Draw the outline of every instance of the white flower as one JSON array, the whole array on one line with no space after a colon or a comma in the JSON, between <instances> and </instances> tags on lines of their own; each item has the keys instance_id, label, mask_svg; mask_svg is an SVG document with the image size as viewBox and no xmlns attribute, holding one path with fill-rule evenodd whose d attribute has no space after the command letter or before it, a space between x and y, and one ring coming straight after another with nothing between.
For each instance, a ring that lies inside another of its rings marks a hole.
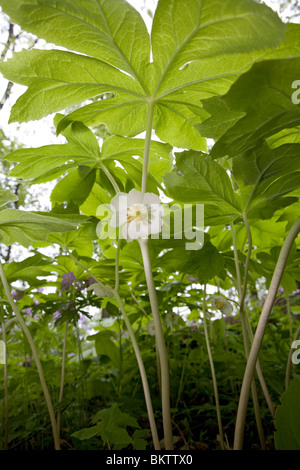
<instances>
[{"instance_id":1,"label":"white flower","mask_svg":"<svg viewBox=\"0 0 300 470\"><path fill-rule=\"evenodd\" d=\"M216 295L211 297L211 303L212 307L216 308L222 312L223 314L228 315L232 313L233 309L232 305L231 304L227 299L220 295Z\"/></svg>"},{"instance_id":2,"label":"white flower","mask_svg":"<svg viewBox=\"0 0 300 470\"><path fill-rule=\"evenodd\" d=\"M149 334L149 335L154 336L155 334L155 328L154 323L153 321L149 321L146 326L147 330Z\"/></svg>"},{"instance_id":3,"label":"white flower","mask_svg":"<svg viewBox=\"0 0 300 470\"><path fill-rule=\"evenodd\" d=\"M171 329L174 325L175 326L178 320L178 319L177 315L172 312L170 312L166 314L165 319L165 323L167 327Z\"/></svg>"},{"instance_id":4,"label":"white flower","mask_svg":"<svg viewBox=\"0 0 300 470\"><path fill-rule=\"evenodd\" d=\"M133 189L128 193L119 192L111 201L111 209L113 210L113 214L109 224L113 227L122 227L122 236L129 241L141 238L148 238L150 234L160 233L162 226L162 221L163 209L160 203L160 198L153 193L143 193L137 190Z\"/></svg>"}]
</instances>

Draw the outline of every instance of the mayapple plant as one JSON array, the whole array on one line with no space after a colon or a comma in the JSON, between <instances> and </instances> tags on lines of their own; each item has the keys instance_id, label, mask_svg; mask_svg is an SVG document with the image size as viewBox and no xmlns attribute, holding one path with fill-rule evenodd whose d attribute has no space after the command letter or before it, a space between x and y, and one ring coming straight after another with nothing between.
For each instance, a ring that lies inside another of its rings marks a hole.
<instances>
[{"instance_id":1,"label":"mayapple plant","mask_svg":"<svg viewBox=\"0 0 300 470\"><path fill-rule=\"evenodd\" d=\"M251 0L158 0L150 35L139 13L124 0L76 0L72 2L48 0L0 0L1 7L14 23L54 45L48 50L22 50L0 65L0 71L6 79L28 87L11 109L10 122L28 122L65 110L65 114L56 114L54 120L57 132L68 140L65 144L18 150L6 156L7 161L19 163L10 174L35 184L60 178L51 195L53 210L51 215L1 211L1 242L6 244L39 241L34 224L46 231L44 240L60 243L72 259L95 279L93 288L98 295L115 298L128 329L141 375L154 447L157 451L160 446L146 373L139 348L122 299L120 276L123 245L119 236L109 244L99 245L114 256L114 285L96 276L56 233L77 228L95 217L99 204L110 204L114 213L110 223L121 231L129 245L133 240L138 242L143 263L155 333L161 397L165 449L173 450L169 365L149 247L150 235L160 233L163 221L160 194L164 193L178 203L205 204L205 226L212 227L202 249L197 254L177 248L172 239L164 242L157 237L158 247L171 249L176 260L171 269L192 275L194 265L198 280L204 285L202 311L215 393L221 448L225 448L216 380L206 326L206 284L217 275L221 280L226 261L216 248L222 245L232 248L233 277L239 300L238 305L247 362L238 409L234 449L242 449L247 402L251 389L260 441L265 446L253 374L255 369L271 414L274 410L258 359L258 355L266 326L290 251L300 230L299 207L299 140L292 138L292 130L299 136L300 107L291 100L292 84L300 70L299 25L283 23L270 8ZM256 332L252 333L245 302L253 254L259 259L259 248L266 235L279 228L282 246ZM98 139L91 129L104 123L110 134L99 147ZM2 268L0 274L8 301L22 323ZM219 295L211 303L223 313L231 313L232 307ZM54 208L61 205L77 208L72 216L65 217ZM56 449L60 448L52 406L48 399ZM18 239L10 230L13 218L17 218ZM176 153L176 165L173 169L172 146L186 151ZM215 140L212 150L207 154L207 138ZM162 253L161 261L166 262L168 253ZM144 131L145 139L135 138ZM50 237L48 223L53 224ZM153 140L153 130L159 140Z\"/></svg>"}]
</instances>

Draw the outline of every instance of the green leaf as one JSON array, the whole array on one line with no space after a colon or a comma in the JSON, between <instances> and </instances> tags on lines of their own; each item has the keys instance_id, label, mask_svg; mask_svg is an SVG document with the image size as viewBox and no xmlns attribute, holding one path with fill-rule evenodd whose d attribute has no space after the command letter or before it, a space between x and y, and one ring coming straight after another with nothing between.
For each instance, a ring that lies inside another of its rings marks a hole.
<instances>
[{"instance_id":1,"label":"green leaf","mask_svg":"<svg viewBox=\"0 0 300 470\"><path fill-rule=\"evenodd\" d=\"M13 22L51 43L64 47L70 51L22 51L0 66L2 74L10 80L28 86L27 90L17 101L12 110L10 120L26 121L35 119L90 99L94 101L72 112L58 123L58 132L62 132L71 121L80 121L90 126L105 123L111 133L131 137L143 132L146 127L149 100L155 100L153 126L159 138L175 146L200 150L206 150L206 140L201 135L198 125L210 116L202 105L202 101L213 96L224 95L241 74L251 67L254 61L265 57L267 48L278 47L283 40L286 27L271 9L250 0L228 0L225 7L221 0L191 0L187 9L185 0L159 0L154 18L151 37L154 62L150 62L150 39L145 25L138 12L124 0L91 0L88 4L83 0L75 0L71 3L33 0L1 0L0 4Z\"/></svg>"},{"instance_id":2,"label":"green leaf","mask_svg":"<svg viewBox=\"0 0 300 470\"><path fill-rule=\"evenodd\" d=\"M30 257L20 262L12 261L4 267L6 277L9 283L19 280L23 280L31 283L36 281L37 276L45 276L49 275L48 271L43 269L43 266L48 266L52 263L52 259L46 259L39 253L35 255Z\"/></svg>"},{"instance_id":3,"label":"green leaf","mask_svg":"<svg viewBox=\"0 0 300 470\"><path fill-rule=\"evenodd\" d=\"M300 144L300 127L294 127L296 128L292 128L284 129L276 134L271 136L272 137L267 138L267 142L270 148L274 149L282 145L290 143L299 144Z\"/></svg>"},{"instance_id":4,"label":"green leaf","mask_svg":"<svg viewBox=\"0 0 300 470\"><path fill-rule=\"evenodd\" d=\"M57 218L13 209L6 209L0 212L0 243L7 245L18 243L28 248L32 242L47 241L48 236L52 233L76 230L77 225L67 221L61 220Z\"/></svg>"},{"instance_id":5,"label":"green leaf","mask_svg":"<svg viewBox=\"0 0 300 470\"><path fill-rule=\"evenodd\" d=\"M8 189L2 190L1 188L0 193L0 207L1 207L5 205L9 202L14 202L18 200L19 199L17 195L13 193L9 190Z\"/></svg>"},{"instance_id":6,"label":"green leaf","mask_svg":"<svg viewBox=\"0 0 300 470\"><path fill-rule=\"evenodd\" d=\"M114 444L114 449L117 450L126 447L132 443L132 439L129 435L126 429L127 426L135 427L139 427L135 419L128 414L121 411L115 402L112 407L107 409L103 409L94 416L93 422L99 422L95 426L73 433L72 436L82 440L90 438L99 435L105 444L108 442Z\"/></svg>"},{"instance_id":7,"label":"green leaf","mask_svg":"<svg viewBox=\"0 0 300 470\"><path fill-rule=\"evenodd\" d=\"M100 297L106 297L113 298L114 296L114 294L112 289L110 286L106 286L102 284L98 283L96 283L89 286L88 290L93 290L95 294L96 295Z\"/></svg>"},{"instance_id":8,"label":"green leaf","mask_svg":"<svg viewBox=\"0 0 300 470\"><path fill-rule=\"evenodd\" d=\"M110 338L111 332L104 331L99 333L92 338L95 340L95 346L97 355L104 355L110 358L113 366L118 369L120 368L120 350L116 345Z\"/></svg>"},{"instance_id":9,"label":"green leaf","mask_svg":"<svg viewBox=\"0 0 300 470\"><path fill-rule=\"evenodd\" d=\"M224 266L224 258L206 237L203 247L200 250L190 251L185 250L184 243L180 239L181 246L177 248L169 249L166 253L159 257L153 265L163 267L168 272L173 273L177 271L181 271L185 274L197 277L199 282L202 283L210 281L213 277L220 274Z\"/></svg>"},{"instance_id":10,"label":"green leaf","mask_svg":"<svg viewBox=\"0 0 300 470\"><path fill-rule=\"evenodd\" d=\"M146 27L139 13L124 0L90 0L87 4L86 0L76 0L70 3L62 1L56 2L52 0L47 0L42 3L38 0L2 0L1 5L3 9L15 23L20 24L22 28L33 33L47 41L98 59L119 69L123 70L134 77L145 73L144 68L149 59L150 53L150 40Z\"/></svg>"},{"instance_id":11,"label":"green leaf","mask_svg":"<svg viewBox=\"0 0 300 470\"><path fill-rule=\"evenodd\" d=\"M274 435L276 448L278 450L300 450L300 404L299 400L300 388L300 379L293 381L282 395L281 398L281 404L277 407L275 415L275 425L276 431Z\"/></svg>"},{"instance_id":12,"label":"green leaf","mask_svg":"<svg viewBox=\"0 0 300 470\"><path fill-rule=\"evenodd\" d=\"M146 450L147 444L146 438L149 433L149 430L147 429L141 429L143 430L137 429L134 433L132 437L133 441L133 448L136 450Z\"/></svg>"},{"instance_id":13,"label":"green leaf","mask_svg":"<svg viewBox=\"0 0 300 470\"><path fill-rule=\"evenodd\" d=\"M300 187L300 160L299 158L300 144L285 144L273 150L271 150L265 145L256 149L251 152L236 157L233 162L233 174L240 187L241 195L244 205L244 209L251 218L259 217L263 216L263 218L272 217L276 209L278 209L286 203L287 205L294 201L289 198L283 197Z\"/></svg>"},{"instance_id":14,"label":"green leaf","mask_svg":"<svg viewBox=\"0 0 300 470\"><path fill-rule=\"evenodd\" d=\"M232 87L228 94L222 98L223 105L235 113L240 113L240 119L222 135L213 147L211 154L215 159L227 155L235 157L246 151L252 150L266 139L286 128L293 128L300 125L300 105L292 103L292 84L297 76L300 76L300 46L298 57L289 59L272 60L255 64L251 70L240 78Z\"/></svg>"},{"instance_id":15,"label":"green leaf","mask_svg":"<svg viewBox=\"0 0 300 470\"><path fill-rule=\"evenodd\" d=\"M72 202L77 205L83 204L90 192L94 184L96 173L96 169L91 167L83 166L78 166L80 167L70 170L67 176L66 176L56 185L51 194L51 199L52 203L56 203L60 204L65 202L69 203Z\"/></svg>"},{"instance_id":16,"label":"green leaf","mask_svg":"<svg viewBox=\"0 0 300 470\"><path fill-rule=\"evenodd\" d=\"M19 149L6 155L5 159L12 162L18 162L18 165L11 170L10 175L24 179L31 180L32 183L37 183L57 178L57 176L64 173L71 168L86 164L96 164L100 156L100 150L98 142L92 131L83 124L78 122L74 122L64 130L64 135L70 143L58 145L49 145L36 148ZM57 115L55 120L57 122Z\"/></svg>"},{"instance_id":17,"label":"green leaf","mask_svg":"<svg viewBox=\"0 0 300 470\"><path fill-rule=\"evenodd\" d=\"M241 212L239 201L233 190L231 182L225 169L217 162L212 160L206 155L199 152L191 151L176 154L176 166L182 175L174 173L169 173L165 175L164 182L170 196L178 201L187 202L196 202L216 205L221 207L231 214L237 215Z\"/></svg>"},{"instance_id":18,"label":"green leaf","mask_svg":"<svg viewBox=\"0 0 300 470\"><path fill-rule=\"evenodd\" d=\"M144 153L144 149L145 143L144 139L127 139L122 137L112 136L104 141L101 151L101 158L105 164L105 160L116 160L122 164L130 163L142 167L142 161ZM150 156L149 173L161 182L164 174L172 169L172 148L170 145L155 141L151 141Z\"/></svg>"},{"instance_id":19,"label":"green leaf","mask_svg":"<svg viewBox=\"0 0 300 470\"><path fill-rule=\"evenodd\" d=\"M100 424L87 428L85 428L79 431L73 433L72 436L78 439L83 440L91 439L91 438L101 434L102 430L102 425Z\"/></svg>"}]
</instances>

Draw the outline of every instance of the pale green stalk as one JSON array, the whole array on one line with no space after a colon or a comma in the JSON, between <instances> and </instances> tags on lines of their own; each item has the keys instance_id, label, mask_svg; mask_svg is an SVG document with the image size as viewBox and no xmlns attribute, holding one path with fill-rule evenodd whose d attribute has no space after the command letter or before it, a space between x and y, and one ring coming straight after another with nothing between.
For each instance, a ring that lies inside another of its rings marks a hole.
<instances>
[{"instance_id":1,"label":"pale green stalk","mask_svg":"<svg viewBox=\"0 0 300 470\"><path fill-rule=\"evenodd\" d=\"M100 167L103 171L111 183L116 193L120 192L120 191L119 187L109 171L101 161L99 161L99 165Z\"/></svg>"},{"instance_id":2,"label":"pale green stalk","mask_svg":"<svg viewBox=\"0 0 300 470\"><path fill-rule=\"evenodd\" d=\"M4 321L3 320L1 327L2 327L3 341L5 346L4 353L4 407L4 444L3 446L4 450L8 450L8 384L7 363L7 353L6 346L7 342L6 333L6 329Z\"/></svg>"},{"instance_id":3,"label":"pale green stalk","mask_svg":"<svg viewBox=\"0 0 300 470\"><path fill-rule=\"evenodd\" d=\"M224 441L224 436L222 423L220 407L218 389L217 380L215 372L214 364L210 344L208 332L206 314L207 314L206 303L206 285L204 285L203 294L203 320L206 343L209 360L211 371L213 383L215 402L219 432L221 451L226 449Z\"/></svg>"},{"instance_id":4,"label":"pale green stalk","mask_svg":"<svg viewBox=\"0 0 300 470\"><path fill-rule=\"evenodd\" d=\"M153 99L149 99L148 108L148 113L146 129L145 144L144 150L143 165L142 181L141 186L141 191L143 195L147 190L148 172L149 168L150 154L151 140L152 134L153 118L154 106L155 102Z\"/></svg>"},{"instance_id":5,"label":"pale green stalk","mask_svg":"<svg viewBox=\"0 0 300 470\"><path fill-rule=\"evenodd\" d=\"M153 441L154 447L156 451L161 449L154 415L149 387L146 373L143 361L138 344L136 340L135 335L125 309L121 298L118 292L119 282L119 244L118 244L115 268L115 287L113 291L114 295L124 319L125 324L127 328L130 339L134 350L138 365L141 377L144 393L148 417ZM72 253L69 253L70 257L80 266L87 272L100 284L102 284L100 280L91 273L88 268L73 256Z\"/></svg>"},{"instance_id":6,"label":"pale green stalk","mask_svg":"<svg viewBox=\"0 0 300 470\"><path fill-rule=\"evenodd\" d=\"M159 311L156 293L151 266L148 245L148 240L140 239L139 242L142 254L144 269L151 307L155 330L156 342L158 355L158 359L160 363L161 386L162 409L165 446L166 450L173 450L173 445L172 426L170 406L170 387L169 368L167 352ZM149 97L148 106L148 114L147 118L145 142L143 162L143 167L141 189L143 195L147 190L147 186L149 166L153 119L155 100Z\"/></svg>"},{"instance_id":7,"label":"pale green stalk","mask_svg":"<svg viewBox=\"0 0 300 470\"><path fill-rule=\"evenodd\" d=\"M68 324L66 321L65 327L63 343L62 357L61 372L61 380L59 396L58 403L61 403L63 399L64 385L65 377L65 373L66 353L67 342L68 328ZM60 436L61 415L61 408L59 408L57 414L57 431Z\"/></svg>"},{"instance_id":8,"label":"pale green stalk","mask_svg":"<svg viewBox=\"0 0 300 470\"><path fill-rule=\"evenodd\" d=\"M139 368L143 387L149 421L153 442L155 451L161 449L156 426L149 387L145 369L140 351L131 325L121 299L118 292L115 292L115 298L117 302L124 319L125 324L127 328L132 344L135 353Z\"/></svg>"},{"instance_id":9,"label":"pale green stalk","mask_svg":"<svg viewBox=\"0 0 300 470\"><path fill-rule=\"evenodd\" d=\"M157 371L158 387L161 394L161 377L160 362L157 344L157 339L156 341L156 363ZM135 294L131 293L133 299L140 309L143 314L147 317L148 317L148 314L140 304L140 303L134 295Z\"/></svg>"},{"instance_id":10,"label":"pale green stalk","mask_svg":"<svg viewBox=\"0 0 300 470\"><path fill-rule=\"evenodd\" d=\"M275 413L274 406L267 388L263 375L259 361L257 361L256 370L260 384L268 406L270 413L274 419ZM241 298L246 297L243 293L242 287L240 270L238 257L237 253L237 249L235 232L233 224L231 222L231 229L233 241L234 250L234 254L235 264L237 276L237 284L239 296ZM247 329L251 345L253 340L253 335L249 319L247 315L244 315L244 305L242 311L243 321L244 319L246 324L245 333ZM246 217L246 227L249 238L252 239L251 232L248 221ZM247 266L249 266L250 257L248 257L248 261ZM244 282L244 290L245 292L246 286Z\"/></svg>"},{"instance_id":11,"label":"pale green stalk","mask_svg":"<svg viewBox=\"0 0 300 470\"><path fill-rule=\"evenodd\" d=\"M142 358L132 327L123 304L118 292L119 288L119 258L120 242L118 239L115 268L115 283L114 294L124 318L125 323L130 336L135 353L140 371L146 404L151 431L155 450L160 450L160 444L154 415L149 387L147 377Z\"/></svg>"},{"instance_id":12,"label":"pale green stalk","mask_svg":"<svg viewBox=\"0 0 300 470\"><path fill-rule=\"evenodd\" d=\"M173 444L172 429L170 405L170 383L168 358L159 311L158 302L153 277L148 247L148 239L139 239L139 242L142 254L143 261L146 280L153 318L158 352L160 361L161 377L161 389L162 409L165 444L166 450L173 450Z\"/></svg>"},{"instance_id":13,"label":"pale green stalk","mask_svg":"<svg viewBox=\"0 0 300 470\"><path fill-rule=\"evenodd\" d=\"M244 346L245 351L246 359L248 359L249 353L249 338L247 329L247 325L246 314L244 310L244 302L246 294L248 275L249 264L251 255L252 247L252 238L248 221L246 217L244 217L244 221L248 237L248 249L245 267L244 280L243 287L241 283L241 278L238 257L238 253L236 241L235 232L233 224L231 224L232 233L234 250L234 256L237 275L238 285L239 299L240 297L239 309L241 321ZM253 379L251 385L251 390L253 402L255 416L257 428L261 444L262 449L265 449L265 439L261 419L258 399L256 385Z\"/></svg>"},{"instance_id":14,"label":"pale green stalk","mask_svg":"<svg viewBox=\"0 0 300 470\"><path fill-rule=\"evenodd\" d=\"M286 301L287 313L289 321L290 338L292 341L293 333L293 329L292 314L290 306L290 301L288 293L286 296Z\"/></svg>"},{"instance_id":15,"label":"pale green stalk","mask_svg":"<svg viewBox=\"0 0 300 470\"><path fill-rule=\"evenodd\" d=\"M57 432L57 425L54 411L52 402L47 385L45 379L43 370L41 362L31 334L11 294L10 288L5 275L2 264L0 261L0 275L1 279L4 289L6 295L9 303L16 316L16 317L22 328L31 348L32 352L37 368L41 384L44 394L48 410L52 428L53 436L54 440L55 450L60 450L60 443L59 436Z\"/></svg>"},{"instance_id":16,"label":"pale green stalk","mask_svg":"<svg viewBox=\"0 0 300 470\"><path fill-rule=\"evenodd\" d=\"M249 397L249 393L253 377L266 326L272 309L289 254L292 246L300 230L300 219L299 217L290 230L282 246L276 265L268 292L260 317L256 330L247 363L242 384L237 415L234 442L234 449L239 450L243 448L244 429L245 425L246 413Z\"/></svg>"}]
</instances>

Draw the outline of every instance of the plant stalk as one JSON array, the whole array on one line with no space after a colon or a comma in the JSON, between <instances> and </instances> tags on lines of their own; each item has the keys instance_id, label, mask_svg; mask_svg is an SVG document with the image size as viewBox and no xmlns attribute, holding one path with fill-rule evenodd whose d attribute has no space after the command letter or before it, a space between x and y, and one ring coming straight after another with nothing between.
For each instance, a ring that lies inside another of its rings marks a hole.
<instances>
[{"instance_id":1,"label":"plant stalk","mask_svg":"<svg viewBox=\"0 0 300 470\"><path fill-rule=\"evenodd\" d=\"M156 426L154 415L149 387L146 373L144 365L137 341L136 340L131 324L129 320L121 299L119 293L115 290L115 298L117 302L124 319L125 324L127 328L132 344L135 353L139 368L143 387L147 410L150 427L154 446L155 451L161 449Z\"/></svg>"},{"instance_id":2,"label":"plant stalk","mask_svg":"<svg viewBox=\"0 0 300 470\"><path fill-rule=\"evenodd\" d=\"M149 169L150 153L151 142L152 132L153 121L154 105L155 102L153 100L149 100L148 107L148 113L146 130L145 145L144 150L143 165L143 169L141 187L141 191L143 195L147 190L148 173Z\"/></svg>"},{"instance_id":3,"label":"plant stalk","mask_svg":"<svg viewBox=\"0 0 300 470\"><path fill-rule=\"evenodd\" d=\"M215 372L214 364L210 344L208 331L207 324L206 313L207 315L206 304L206 285L204 285L203 294L203 319L205 338L211 371L213 383L214 393L216 408L217 417L219 432L221 450L225 450L226 448L224 441L224 436L221 415L219 399L217 380Z\"/></svg>"},{"instance_id":4,"label":"plant stalk","mask_svg":"<svg viewBox=\"0 0 300 470\"><path fill-rule=\"evenodd\" d=\"M8 384L7 363L7 352L6 343L7 345L6 330L5 323L3 320L1 327L2 327L3 339L5 347L4 354L4 408L4 440L3 449L6 450L8 449Z\"/></svg>"},{"instance_id":5,"label":"plant stalk","mask_svg":"<svg viewBox=\"0 0 300 470\"><path fill-rule=\"evenodd\" d=\"M63 399L64 385L65 377L65 373L66 353L67 342L68 328L68 324L66 321L65 327L63 343L62 357L61 372L61 380L59 396L58 403L61 403ZM59 408L57 414L57 430L59 437L60 435L61 415L61 408Z\"/></svg>"},{"instance_id":6,"label":"plant stalk","mask_svg":"<svg viewBox=\"0 0 300 470\"><path fill-rule=\"evenodd\" d=\"M143 260L144 268L150 301L154 324L161 369L162 406L163 422L165 441L165 446L166 450L173 450L173 444L172 429L170 405L170 389L169 368L167 351L159 312L158 302L153 277L149 253L148 246L148 239L139 239L140 246Z\"/></svg>"},{"instance_id":7,"label":"plant stalk","mask_svg":"<svg viewBox=\"0 0 300 470\"><path fill-rule=\"evenodd\" d=\"M247 218L244 215L244 223L245 223L248 240L248 249L246 261L243 286L242 286L239 262L234 226L231 223L232 234L233 238L234 254L235 263L237 275L239 299L239 310L241 321L243 338L246 360L248 360L249 352L249 339L247 324L247 316L244 308L244 304L247 287L249 263L250 262L252 247L252 237ZM265 449L265 439L261 419L256 385L254 379L251 381L251 391L254 409L257 429L262 449Z\"/></svg>"},{"instance_id":8,"label":"plant stalk","mask_svg":"<svg viewBox=\"0 0 300 470\"><path fill-rule=\"evenodd\" d=\"M146 373L143 361L138 344L136 340L135 335L125 309L121 298L118 291L119 283L119 242L118 244L116 257L115 272L115 281L114 296L117 302L124 319L134 351L137 361L141 377L144 393L148 416L152 437L155 450L161 450L154 414L152 404L150 391ZM70 257L81 267L91 275L95 280L101 284L101 281L90 272L87 267L78 260L70 253Z\"/></svg>"},{"instance_id":9,"label":"plant stalk","mask_svg":"<svg viewBox=\"0 0 300 470\"><path fill-rule=\"evenodd\" d=\"M287 261L291 248L300 230L300 216L290 230L282 246L271 281L269 289L260 317L254 337L251 349L249 355L243 379L239 402L236 423L234 442L234 450L241 450L243 446L244 432L246 413L249 397L249 393L254 372L266 327L276 296L280 283Z\"/></svg>"}]
</instances>

